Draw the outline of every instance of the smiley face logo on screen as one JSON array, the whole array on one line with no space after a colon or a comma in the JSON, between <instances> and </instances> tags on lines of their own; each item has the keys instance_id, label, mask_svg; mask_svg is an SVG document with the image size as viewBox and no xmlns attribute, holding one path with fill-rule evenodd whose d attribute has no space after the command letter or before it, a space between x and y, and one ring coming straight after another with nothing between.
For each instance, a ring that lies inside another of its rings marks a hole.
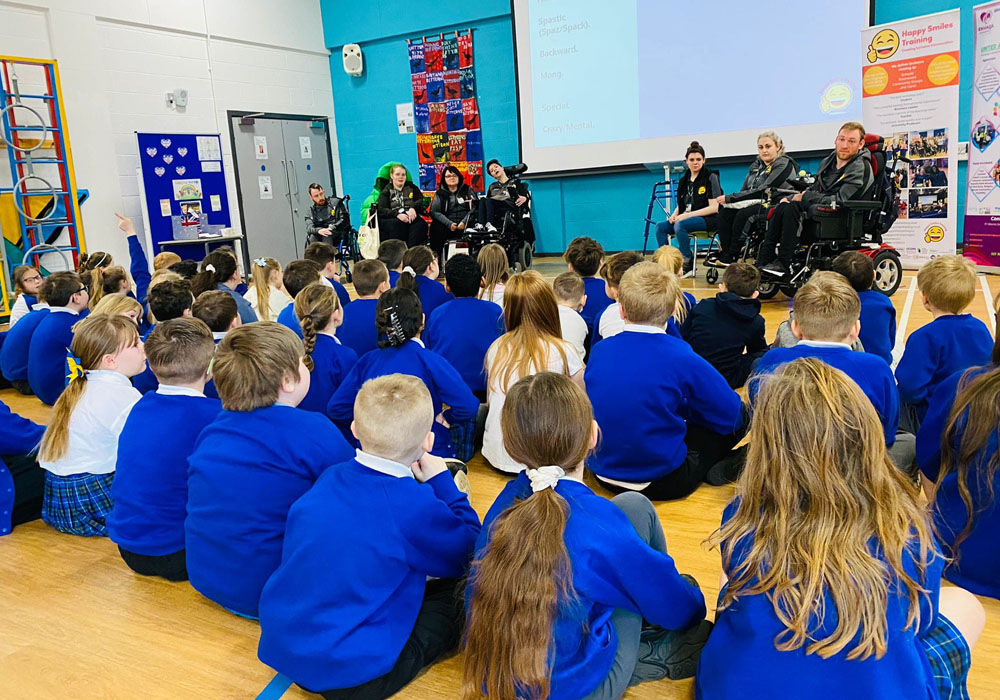
<instances>
[{"instance_id":1,"label":"smiley face logo on screen","mask_svg":"<svg viewBox=\"0 0 1000 700\"><path fill-rule=\"evenodd\" d=\"M899 47L900 40L897 32L891 29L884 29L877 33L873 38L866 57L870 64L880 60L886 60L895 54Z\"/></svg>"},{"instance_id":2,"label":"smiley face logo on screen","mask_svg":"<svg viewBox=\"0 0 1000 700\"><path fill-rule=\"evenodd\" d=\"M926 229L924 239L926 243L936 243L942 241L944 238L945 233L943 228L939 225L932 225Z\"/></svg>"},{"instance_id":3,"label":"smiley face logo on screen","mask_svg":"<svg viewBox=\"0 0 1000 700\"><path fill-rule=\"evenodd\" d=\"M853 98L853 91L850 85L842 81L837 81L828 85L822 94L820 104L821 111L826 114L843 112L850 104Z\"/></svg>"}]
</instances>

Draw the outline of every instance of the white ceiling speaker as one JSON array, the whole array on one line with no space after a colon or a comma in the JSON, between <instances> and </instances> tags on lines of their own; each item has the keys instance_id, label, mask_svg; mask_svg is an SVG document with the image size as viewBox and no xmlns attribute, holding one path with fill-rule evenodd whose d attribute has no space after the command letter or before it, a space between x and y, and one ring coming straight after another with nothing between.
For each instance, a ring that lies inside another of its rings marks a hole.
<instances>
[{"instance_id":1,"label":"white ceiling speaker","mask_svg":"<svg viewBox=\"0 0 1000 700\"><path fill-rule=\"evenodd\" d=\"M358 44L345 44L342 53L344 70L348 75L355 76L361 76L363 72L363 58L361 48Z\"/></svg>"}]
</instances>

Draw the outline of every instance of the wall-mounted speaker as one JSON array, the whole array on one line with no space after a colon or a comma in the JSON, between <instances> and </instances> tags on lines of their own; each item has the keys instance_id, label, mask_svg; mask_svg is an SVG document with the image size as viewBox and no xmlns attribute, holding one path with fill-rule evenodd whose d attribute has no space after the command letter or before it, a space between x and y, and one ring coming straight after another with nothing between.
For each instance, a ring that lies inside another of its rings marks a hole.
<instances>
[{"instance_id":1,"label":"wall-mounted speaker","mask_svg":"<svg viewBox=\"0 0 1000 700\"><path fill-rule=\"evenodd\" d=\"M358 44L345 44L342 53L344 70L348 75L355 76L361 76L363 72L363 58L361 48Z\"/></svg>"}]
</instances>

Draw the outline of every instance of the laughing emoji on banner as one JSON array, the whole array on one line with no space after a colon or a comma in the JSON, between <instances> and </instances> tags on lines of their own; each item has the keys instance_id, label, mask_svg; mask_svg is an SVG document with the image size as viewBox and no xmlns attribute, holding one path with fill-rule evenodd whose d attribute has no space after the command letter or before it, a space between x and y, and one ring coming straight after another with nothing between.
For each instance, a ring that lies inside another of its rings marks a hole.
<instances>
[{"instance_id":1,"label":"laughing emoji on banner","mask_svg":"<svg viewBox=\"0 0 1000 700\"><path fill-rule=\"evenodd\" d=\"M924 239L926 243L936 243L942 241L945 233L943 228L939 225L931 225L925 232Z\"/></svg>"},{"instance_id":2,"label":"laughing emoji on banner","mask_svg":"<svg viewBox=\"0 0 1000 700\"><path fill-rule=\"evenodd\" d=\"M900 41L897 32L891 29L884 29L877 33L873 38L871 43L868 48L867 59L870 64L880 60L886 60L895 54L899 47Z\"/></svg>"}]
</instances>

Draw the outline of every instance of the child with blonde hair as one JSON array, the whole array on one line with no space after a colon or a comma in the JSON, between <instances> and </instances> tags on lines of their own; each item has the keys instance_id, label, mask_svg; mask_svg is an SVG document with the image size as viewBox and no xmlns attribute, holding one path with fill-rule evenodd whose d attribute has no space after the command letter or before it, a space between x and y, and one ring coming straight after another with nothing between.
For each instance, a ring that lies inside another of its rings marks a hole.
<instances>
[{"instance_id":1,"label":"child with blonde hair","mask_svg":"<svg viewBox=\"0 0 1000 700\"><path fill-rule=\"evenodd\" d=\"M133 298L123 293L117 292L104 295L101 299L92 309L92 314L122 315L133 320L138 326L142 318L143 308L141 304Z\"/></svg>"},{"instance_id":2,"label":"child with blonde hair","mask_svg":"<svg viewBox=\"0 0 1000 700\"><path fill-rule=\"evenodd\" d=\"M937 549L927 512L911 482L888 459L877 414L855 382L818 358L801 358L783 366L762 387L751 425L747 462L732 500L710 542L720 547L725 578L716 625L702 653L696 680L696 694L705 700L769 696L792 681L802 697L904 699L938 697L968 697L965 688L971 649L983 627L982 605L965 590L940 586L945 561Z\"/></svg>"},{"instance_id":3,"label":"child with blonde hair","mask_svg":"<svg viewBox=\"0 0 1000 700\"><path fill-rule=\"evenodd\" d=\"M115 470L118 439L130 410L141 397L128 380L145 369L143 346L135 323L120 315L93 314L75 325L71 352L80 360L71 364L72 379L55 403L51 421L42 440L39 456L39 465L47 471L42 513L42 520L61 532L86 536L107 536L106 518L112 507L111 488Z\"/></svg>"},{"instance_id":4,"label":"child with blonde hair","mask_svg":"<svg viewBox=\"0 0 1000 700\"><path fill-rule=\"evenodd\" d=\"M663 245L653 252L652 261L673 274L680 280L684 275L683 271L684 259L679 249L669 245ZM688 315L698 301L690 292L683 291L679 301L677 309L673 316L674 322L678 327L684 323Z\"/></svg>"},{"instance_id":5,"label":"child with blonde hair","mask_svg":"<svg viewBox=\"0 0 1000 700\"><path fill-rule=\"evenodd\" d=\"M585 282L577 273L568 271L560 274L554 279L552 284L558 307L562 335L563 339L573 344L582 360L586 357L586 343L589 332L587 325L581 314L586 304L587 299Z\"/></svg>"},{"instance_id":6,"label":"child with blonde hair","mask_svg":"<svg viewBox=\"0 0 1000 700\"><path fill-rule=\"evenodd\" d=\"M294 309L302 330L305 353L304 362L310 373L310 386L308 392L299 405L302 409L320 413L326 412L329 401L345 377L358 360L357 354L350 348L342 344L335 334L336 330L343 322L344 310L335 291L329 286L317 282L304 287L295 298Z\"/></svg>"},{"instance_id":7,"label":"child with blonde hair","mask_svg":"<svg viewBox=\"0 0 1000 700\"><path fill-rule=\"evenodd\" d=\"M500 244L490 243L481 249L477 257L477 262L482 272L482 287L477 298L491 301L503 307L505 284L509 278L510 266L506 251Z\"/></svg>"},{"instance_id":8,"label":"child with blonde hair","mask_svg":"<svg viewBox=\"0 0 1000 700\"><path fill-rule=\"evenodd\" d=\"M172 251L162 251L155 256L153 260L153 270L154 274L159 271L168 269L172 265L181 262L182 258L176 253Z\"/></svg>"},{"instance_id":9,"label":"child with blonde hair","mask_svg":"<svg viewBox=\"0 0 1000 700\"><path fill-rule=\"evenodd\" d=\"M258 319L268 321L277 321L282 310L294 300L283 287L281 265L276 259L269 257L261 257L253 260L251 267L251 283L250 287L244 296L257 315Z\"/></svg>"}]
</instances>

